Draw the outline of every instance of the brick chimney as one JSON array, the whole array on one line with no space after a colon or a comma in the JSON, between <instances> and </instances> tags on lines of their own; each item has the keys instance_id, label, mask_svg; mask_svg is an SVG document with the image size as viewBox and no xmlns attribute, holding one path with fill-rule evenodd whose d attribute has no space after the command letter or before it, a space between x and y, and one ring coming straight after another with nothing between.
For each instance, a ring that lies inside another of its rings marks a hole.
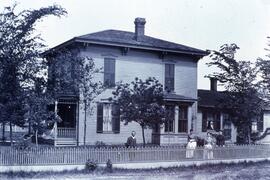
<instances>
[{"instance_id":1,"label":"brick chimney","mask_svg":"<svg viewBox=\"0 0 270 180\"><path fill-rule=\"evenodd\" d=\"M138 42L139 41L142 39L140 38L144 36L145 28L145 22L146 24L145 18L138 18L140 17L136 18L134 22L135 26L135 38Z\"/></svg>"},{"instance_id":2,"label":"brick chimney","mask_svg":"<svg viewBox=\"0 0 270 180\"><path fill-rule=\"evenodd\" d=\"M217 91L217 79L216 78L210 77L210 90L213 91Z\"/></svg>"}]
</instances>

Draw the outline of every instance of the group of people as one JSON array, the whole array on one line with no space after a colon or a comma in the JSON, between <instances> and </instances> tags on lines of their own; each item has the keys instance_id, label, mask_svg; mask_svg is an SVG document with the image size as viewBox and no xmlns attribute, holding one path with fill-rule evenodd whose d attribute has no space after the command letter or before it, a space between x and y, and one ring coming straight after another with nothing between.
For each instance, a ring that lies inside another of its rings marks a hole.
<instances>
[{"instance_id":1,"label":"group of people","mask_svg":"<svg viewBox=\"0 0 270 180\"><path fill-rule=\"evenodd\" d=\"M208 133L207 131L207 136L205 140L205 143L203 147L204 147L203 156L204 159L213 159L213 146L215 145L214 138L209 131ZM188 142L186 148L186 158L192 158L194 157L194 153L197 146L196 136L193 134L193 130L191 129L190 128L190 132L188 136ZM225 142L224 135L223 137L221 130L219 134L215 136L216 141L216 145L219 146L224 146Z\"/></svg>"},{"instance_id":2,"label":"group of people","mask_svg":"<svg viewBox=\"0 0 270 180\"><path fill-rule=\"evenodd\" d=\"M206 159L212 159L214 158L213 153L213 148L214 144L216 144L218 146L224 146L225 143L224 136L223 137L221 130L219 134L215 136L216 142L216 143L214 142L214 138L212 134L209 132L207 132L207 136L205 140L203 155L203 158ZM186 148L186 158L193 158L195 154L195 150L197 146L196 136L193 133L193 129L190 129L190 132L188 136L188 142ZM137 144L135 135L136 135L135 131L132 131L131 136L127 138L126 147L131 148L135 148ZM129 156L130 159L134 159L135 155L135 153L130 153Z\"/></svg>"}]
</instances>

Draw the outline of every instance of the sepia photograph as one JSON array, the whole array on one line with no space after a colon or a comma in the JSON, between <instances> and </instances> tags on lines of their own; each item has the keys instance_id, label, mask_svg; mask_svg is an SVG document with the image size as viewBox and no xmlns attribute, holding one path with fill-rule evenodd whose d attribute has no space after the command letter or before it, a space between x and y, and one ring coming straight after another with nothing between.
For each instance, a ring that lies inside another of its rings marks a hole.
<instances>
[{"instance_id":1,"label":"sepia photograph","mask_svg":"<svg viewBox=\"0 0 270 180\"><path fill-rule=\"evenodd\" d=\"M0 180L7 180L90 180L183 180L239 180L270 179L270 0L100 0L0 0Z\"/></svg>"}]
</instances>

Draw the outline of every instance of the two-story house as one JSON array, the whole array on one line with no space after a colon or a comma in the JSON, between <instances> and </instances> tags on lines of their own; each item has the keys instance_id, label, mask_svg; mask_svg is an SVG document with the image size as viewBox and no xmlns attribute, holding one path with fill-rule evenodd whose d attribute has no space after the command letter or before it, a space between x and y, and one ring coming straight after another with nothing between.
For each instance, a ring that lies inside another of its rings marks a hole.
<instances>
[{"instance_id":1,"label":"two-story house","mask_svg":"<svg viewBox=\"0 0 270 180\"><path fill-rule=\"evenodd\" d=\"M107 144L123 144L132 131L136 131L137 142L142 143L141 127L135 123L131 123L127 125L120 121L120 117L117 109L109 100L117 82L121 81L129 83L136 77L143 79L150 77L155 77L159 82L163 84L165 89L170 91L164 96L167 110L172 112L173 115L168 119L164 125L153 130L146 130L146 142L150 143L165 144L175 144L186 143L188 131L192 128L196 131L200 127L196 124L197 108L197 62L208 53L205 51L155 38L145 35L145 24L146 22L144 18L136 18L134 22L135 24L135 32L131 32L116 30L107 30L75 37L53 48L45 53L48 58L50 53L66 48L80 47L79 56L91 57L94 61L96 66L103 68L103 72L96 75L96 80L105 82L107 89L92 102L93 113L85 112L78 102L79 97L65 96L59 97L57 104L58 113L63 121L57 125L57 131L56 144L65 144L90 145L101 141Z\"/></svg>"}]
</instances>

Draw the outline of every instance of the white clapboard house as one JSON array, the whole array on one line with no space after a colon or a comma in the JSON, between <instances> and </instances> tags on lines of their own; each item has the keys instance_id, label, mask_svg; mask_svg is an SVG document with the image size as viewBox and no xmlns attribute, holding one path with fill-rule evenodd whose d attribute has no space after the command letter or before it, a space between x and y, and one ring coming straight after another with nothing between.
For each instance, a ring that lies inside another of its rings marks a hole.
<instances>
[{"instance_id":1,"label":"white clapboard house","mask_svg":"<svg viewBox=\"0 0 270 180\"><path fill-rule=\"evenodd\" d=\"M79 95L59 97L57 104L58 113L61 117L63 121L57 124L57 131L56 144L83 145L93 145L100 141L106 144L121 144L125 143L127 138L133 130L137 132L137 142L142 143L141 129L139 125L135 123L130 123L127 125L120 121L119 114L116 107L108 101L117 82L121 81L129 83L136 77L143 79L150 77L154 77L160 81L170 92L164 96L168 109L174 113L174 116L163 126L154 130L146 130L146 142L160 144L175 144L186 143L189 129L201 129L196 125L197 107L197 66L200 59L208 54L206 51L167 41L145 35L145 24L146 22L144 18L136 18L134 22L135 24L135 31L131 32L116 30L107 30L75 37L51 49L45 53L52 62L54 57L49 55L64 48L80 48L78 56L87 56L93 59L97 67L102 67L104 71L96 76L96 80L104 82L107 86L106 90L96 98L92 104L93 110L92 114L87 112L86 117L84 110L78 102Z\"/></svg>"}]
</instances>

